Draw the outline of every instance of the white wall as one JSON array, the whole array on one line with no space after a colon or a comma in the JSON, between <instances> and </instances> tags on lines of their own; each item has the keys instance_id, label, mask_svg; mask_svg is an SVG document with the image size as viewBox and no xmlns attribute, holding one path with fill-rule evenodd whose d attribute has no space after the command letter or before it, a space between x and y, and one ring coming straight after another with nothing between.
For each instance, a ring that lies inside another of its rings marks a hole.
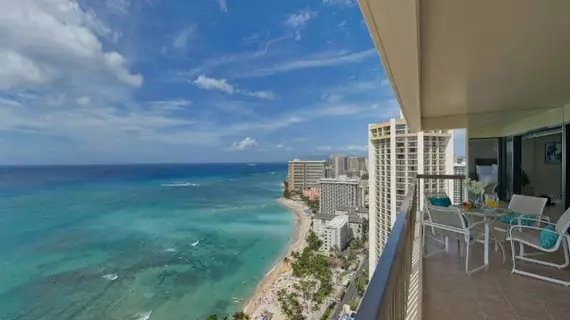
<instances>
[{"instance_id":1,"label":"white wall","mask_svg":"<svg viewBox=\"0 0 570 320\"><path fill-rule=\"evenodd\" d=\"M528 139L523 139L522 144L521 156L522 158L521 167L527 174L531 183L532 188L524 190L536 196L545 194L550 196L559 197L561 193L562 170L561 165L549 164L545 164L545 153L546 143L551 142L561 142L562 137L560 133L546 136Z\"/></svg>"}]
</instances>

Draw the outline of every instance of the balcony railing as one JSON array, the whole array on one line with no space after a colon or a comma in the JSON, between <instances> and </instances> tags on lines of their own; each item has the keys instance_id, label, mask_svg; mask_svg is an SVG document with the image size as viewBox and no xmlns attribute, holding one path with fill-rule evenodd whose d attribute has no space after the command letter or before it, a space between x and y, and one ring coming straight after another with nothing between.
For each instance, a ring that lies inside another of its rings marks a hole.
<instances>
[{"instance_id":1,"label":"balcony railing","mask_svg":"<svg viewBox=\"0 0 570 320\"><path fill-rule=\"evenodd\" d=\"M419 223L417 211L417 195L415 184L406 197L378 263L358 311L356 319L360 320L381 319L379 320L421 319L421 241Z\"/></svg>"},{"instance_id":2,"label":"balcony railing","mask_svg":"<svg viewBox=\"0 0 570 320\"><path fill-rule=\"evenodd\" d=\"M422 259L421 252L422 248L420 216L419 212L421 208L419 195L420 189L424 192L444 192L451 195L456 182L465 179L463 175L440 175L418 174L415 182L406 196L386 244L384 248L358 311L356 319L361 320L377 319L382 320L418 320L422 318ZM461 186L459 202L464 200L464 193ZM425 187L426 183L431 187Z\"/></svg>"}]
</instances>

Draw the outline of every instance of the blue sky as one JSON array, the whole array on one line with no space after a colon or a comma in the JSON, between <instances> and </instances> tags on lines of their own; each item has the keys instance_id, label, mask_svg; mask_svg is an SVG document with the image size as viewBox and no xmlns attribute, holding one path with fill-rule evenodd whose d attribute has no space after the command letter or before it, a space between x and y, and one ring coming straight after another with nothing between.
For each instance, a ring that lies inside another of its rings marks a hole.
<instances>
[{"instance_id":1,"label":"blue sky","mask_svg":"<svg viewBox=\"0 0 570 320\"><path fill-rule=\"evenodd\" d=\"M399 116L399 108L368 33L356 2L352 0L273 1L261 0L102 0L98 1L46 0L0 0L0 33L4 34L0 48L0 164L65 163L198 162L273 161L332 153L366 154L368 124Z\"/></svg>"}]
</instances>

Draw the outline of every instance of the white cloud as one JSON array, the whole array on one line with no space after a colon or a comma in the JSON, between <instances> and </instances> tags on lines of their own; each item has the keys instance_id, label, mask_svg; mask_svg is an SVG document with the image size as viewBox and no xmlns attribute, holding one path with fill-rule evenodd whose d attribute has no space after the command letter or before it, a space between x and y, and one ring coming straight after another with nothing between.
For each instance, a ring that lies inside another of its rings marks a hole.
<instances>
[{"instance_id":1,"label":"white cloud","mask_svg":"<svg viewBox=\"0 0 570 320\"><path fill-rule=\"evenodd\" d=\"M224 92L230 94L234 94L234 88L232 85L228 84L226 79L221 79L209 78L203 74L196 78L193 82L196 86L202 89L207 90L219 91Z\"/></svg>"},{"instance_id":2,"label":"white cloud","mask_svg":"<svg viewBox=\"0 0 570 320\"><path fill-rule=\"evenodd\" d=\"M305 10L292 14L290 14L284 22L284 24L291 28L295 31L295 40L299 41L302 37L300 32L311 19L316 18L319 12L314 11Z\"/></svg>"},{"instance_id":3,"label":"white cloud","mask_svg":"<svg viewBox=\"0 0 570 320\"><path fill-rule=\"evenodd\" d=\"M258 147L258 144L255 139L250 137L247 137L243 139L244 140L234 142L231 147L231 150L249 150L254 149Z\"/></svg>"},{"instance_id":4,"label":"white cloud","mask_svg":"<svg viewBox=\"0 0 570 320\"><path fill-rule=\"evenodd\" d=\"M388 78L386 78L382 80L380 84L382 85L380 86L389 87L391 86L391 84Z\"/></svg>"},{"instance_id":5,"label":"white cloud","mask_svg":"<svg viewBox=\"0 0 570 320\"><path fill-rule=\"evenodd\" d=\"M344 20L338 24L337 27L342 28L345 26L346 26L347 22L348 21Z\"/></svg>"},{"instance_id":6,"label":"white cloud","mask_svg":"<svg viewBox=\"0 0 570 320\"><path fill-rule=\"evenodd\" d=\"M222 79L210 78L203 74L196 78L193 82L200 89L224 92L228 94L234 94L234 93L246 96L256 97L257 98L267 100L274 100L276 97L275 93L268 91L252 91L239 89L235 86L228 83L226 79Z\"/></svg>"},{"instance_id":7,"label":"white cloud","mask_svg":"<svg viewBox=\"0 0 570 320\"><path fill-rule=\"evenodd\" d=\"M318 15L318 13L314 11L304 10L305 11L300 11L294 14L290 14L287 18L284 23L288 26L294 28L301 28L305 26L307 22Z\"/></svg>"},{"instance_id":8,"label":"white cloud","mask_svg":"<svg viewBox=\"0 0 570 320\"><path fill-rule=\"evenodd\" d=\"M343 100L344 96L339 94L334 94L324 93L322 94L321 95L321 100L325 101L329 103L336 103L342 100Z\"/></svg>"},{"instance_id":9,"label":"white cloud","mask_svg":"<svg viewBox=\"0 0 570 320\"><path fill-rule=\"evenodd\" d=\"M129 13L130 1L128 0L107 0L106 4L109 9L111 9L111 12L124 15Z\"/></svg>"},{"instance_id":10,"label":"white cloud","mask_svg":"<svg viewBox=\"0 0 570 320\"><path fill-rule=\"evenodd\" d=\"M127 61L122 55L114 51L105 52L93 29L93 15L85 12L74 0L23 0L19 1L5 0L0 0L0 34L2 34L2 45L3 57L0 70L7 70L10 72L0 72L0 81L4 88L9 88L48 82L64 79L69 80L70 74L76 71L87 73L109 73L124 83L138 87L144 81L141 75L130 73L127 67ZM16 66L6 69L8 61L16 62Z\"/></svg>"},{"instance_id":11,"label":"white cloud","mask_svg":"<svg viewBox=\"0 0 570 320\"><path fill-rule=\"evenodd\" d=\"M287 62L264 68L255 69L249 72L244 72L241 74L236 75L236 77L241 77L246 78L267 76L289 72L297 70L326 67L344 64L360 62L377 54L375 49L364 50L364 51L349 53L330 53L324 56L309 58Z\"/></svg>"},{"instance_id":12,"label":"white cloud","mask_svg":"<svg viewBox=\"0 0 570 320\"><path fill-rule=\"evenodd\" d=\"M217 0L221 11L223 12L227 12L228 8L227 7L227 0Z\"/></svg>"},{"instance_id":13,"label":"white cloud","mask_svg":"<svg viewBox=\"0 0 570 320\"><path fill-rule=\"evenodd\" d=\"M245 95L255 97L261 99L269 100L273 100L277 97L276 96L273 92L269 91L255 91L251 92L245 91L241 91L239 92Z\"/></svg>"},{"instance_id":14,"label":"white cloud","mask_svg":"<svg viewBox=\"0 0 570 320\"><path fill-rule=\"evenodd\" d=\"M356 6L357 2L356 0L322 0L323 3L327 5L331 5L346 6L351 7Z\"/></svg>"},{"instance_id":15,"label":"white cloud","mask_svg":"<svg viewBox=\"0 0 570 320\"><path fill-rule=\"evenodd\" d=\"M90 97L86 96L84 96L77 98L76 101L79 105L83 105L84 106L89 104L91 100Z\"/></svg>"},{"instance_id":16,"label":"white cloud","mask_svg":"<svg viewBox=\"0 0 570 320\"><path fill-rule=\"evenodd\" d=\"M187 106L191 105L192 101L184 99L175 99L171 100L152 101L147 103L152 111L159 113L170 113L178 111L185 110Z\"/></svg>"},{"instance_id":17,"label":"white cloud","mask_svg":"<svg viewBox=\"0 0 570 320\"><path fill-rule=\"evenodd\" d=\"M318 146L315 148L319 151L326 151L330 152L333 151L337 152L358 153L362 153L367 151L369 146L365 145L347 145L345 146Z\"/></svg>"},{"instance_id":18,"label":"white cloud","mask_svg":"<svg viewBox=\"0 0 570 320\"><path fill-rule=\"evenodd\" d=\"M189 38L193 35L195 31L195 26L190 26L192 27L187 27L181 30L177 33L175 35L173 38L172 45L175 49L180 50L182 50L186 48L188 43Z\"/></svg>"},{"instance_id":19,"label":"white cloud","mask_svg":"<svg viewBox=\"0 0 570 320\"><path fill-rule=\"evenodd\" d=\"M363 152L368 150L368 146L366 145L349 145L345 146L341 149L348 151Z\"/></svg>"},{"instance_id":20,"label":"white cloud","mask_svg":"<svg viewBox=\"0 0 570 320\"><path fill-rule=\"evenodd\" d=\"M280 149L285 148L285 145L282 143L280 143L276 145L276 148Z\"/></svg>"},{"instance_id":21,"label":"white cloud","mask_svg":"<svg viewBox=\"0 0 570 320\"><path fill-rule=\"evenodd\" d=\"M31 60L23 56L16 52L9 50L4 51L0 51L0 89L8 89L15 86L26 85L34 85L44 83L50 80L50 76L47 70L43 70Z\"/></svg>"}]
</instances>

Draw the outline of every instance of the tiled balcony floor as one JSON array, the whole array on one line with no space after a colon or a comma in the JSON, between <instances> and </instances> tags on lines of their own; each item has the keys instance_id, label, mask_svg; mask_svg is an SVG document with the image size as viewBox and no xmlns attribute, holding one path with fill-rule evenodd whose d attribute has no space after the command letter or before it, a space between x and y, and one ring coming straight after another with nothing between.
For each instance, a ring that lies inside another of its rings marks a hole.
<instances>
[{"instance_id":1,"label":"tiled balcony floor","mask_svg":"<svg viewBox=\"0 0 570 320\"><path fill-rule=\"evenodd\" d=\"M459 320L484 319L555 320L570 319L570 288L516 274L511 274L512 263L509 248L507 248L506 262L503 264L501 252L490 251L490 265L487 271L483 270L469 276L464 271L465 256L461 257L457 252L457 242L450 241L450 253L441 252L423 260L423 319L432 320L461 319ZM544 267L529 263L517 262L521 269L570 279L570 267L562 271L554 268ZM470 259L473 260L472 267L480 265L483 255L483 244L472 244ZM428 237L428 253L437 250L435 240ZM560 263L562 256L550 257Z\"/></svg>"}]
</instances>

